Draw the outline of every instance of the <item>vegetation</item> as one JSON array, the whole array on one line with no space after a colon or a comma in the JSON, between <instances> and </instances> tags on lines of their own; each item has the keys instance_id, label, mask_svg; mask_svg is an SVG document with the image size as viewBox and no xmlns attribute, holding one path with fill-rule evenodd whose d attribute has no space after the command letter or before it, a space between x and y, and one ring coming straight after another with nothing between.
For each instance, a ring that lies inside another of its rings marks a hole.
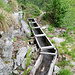
<instances>
[{"instance_id":1,"label":"vegetation","mask_svg":"<svg viewBox=\"0 0 75 75\"><path fill-rule=\"evenodd\" d=\"M57 75L73 75L71 71L70 73L70 70L62 68L59 72L59 74Z\"/></svg>"},{"instance_id":2,"label":"vegetation","mask_svg":"<svg viewBox=\"0 0 75 75\"><path fill-rule=\"evenodd\" d=\"M48 29L50 32L54 29L50 26L49 25Z\"/></svg>"},{"instance_id":3,"label":"vegetation","mask_svg":"<svg viewBox=\"0 0 75 75\"><path fill-rule=\"evenodd\" d=\"M36 5L30 4L26 4L25 8L27 9L25 11L24 9L25 15L26 18L30 17L33 18L31 17L35 17L39 15L40 15L40 11L38 7Z\"/></svg>"},{"instance_id":4,"label":"vegetation","mask_svg":"<svg viewBox=\"0 0 75 75\"><path fill-rule=\"evenodd\" d=\"M57 43L53 40L50 41L54 44Z\"/></svg>"},{"instance_id":5,"label":"vegetation","mask_svg":"<svg viewBox=\"0 0 75 75\"><path fill-rule=\"evenodd\" d=\"M13 40L14 43L17 39L16 36Z\"/></svg>"},{"instance_id":6,"label":"vegetation","mask_svg":"<svg viewBox=\"0 0 75 75\"><path fill-rule=\"evenodd\" d=\"M13 26L12 25L20 27L18 23L16 23L16 19L13 15L12 13L15 11L17 11L17 2L14 0L10 2L7 3L7 4L3 1L5 0L0 0L0 30L6 31L5 32L9 30L9 27Z\"/></svg>"},{"instance_id":7,"label":"vegetation","mask_svg":"<svg viewBox=\"0 0 75 75\"><path fill-rule=\"evenodd\" d=\"M5 0L0 0L0 8L1 8L8 12L12 12L17 11L18 5L17 6L17 1L16 0L12 0L7 3L7 4L3 1Z\"/></svg>"},{"instance_id":8,"label":"vegetation","mask_svg":"<svg viewBox=\"0 0 75 75\"><path fill-rule=\"evenodd\" d=\"M26 58L26 67L24 71L23 75L27 75L28 73L31 69L32 68L28 68L31 62L31 58L29 54L30 54L31 50L31 48L30 48L27 53Z\"/></svg>"},{"instance_id":9,"label":"vegetation","mask_svg":"<svg viewBox=\"0 0 75 75\"><path fill-rule=\"evenodd\" d=\"M64 60L60 62L55 65L60 66L66 67L64 66L69 65L70 65L70 61L69 60L67 61Z\"/></svg>"},{"instance_id":10,"label":"vegetation","mask_svg":"<svg viewBox=\"0 0 75 75\"><path fill-rule=\"evenodd\" d=\"M13 26L11 25L15 26L20 27L18 23L16 22L16 18L10 13L9 13L2 9L0 9L0 29L6 32L7 31L9 30L9 27Z\"/></svg>"}]
</instances>

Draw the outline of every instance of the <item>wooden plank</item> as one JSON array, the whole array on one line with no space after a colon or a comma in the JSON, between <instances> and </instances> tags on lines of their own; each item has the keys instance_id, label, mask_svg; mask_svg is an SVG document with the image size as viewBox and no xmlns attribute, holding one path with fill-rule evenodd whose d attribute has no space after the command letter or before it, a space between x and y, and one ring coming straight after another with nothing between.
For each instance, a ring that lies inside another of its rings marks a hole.
<instances>
[{"instance_id":1,"label":"wooden plank","mask_svg":"<svg viewBox=\"0 0 75 75\"><path fill-rule=\"evenodd\" d=\"M53 69L55 65L57 58L57 49L56 51L56 55L53 60L50 66L50 68L48 72L48 75L52 75L53 71Z\"/></svg>"},{"instance_id":2,"label":"wooden plank","mask_svg":"<svg viewBox=\"0 0 75 75\"><path fill-rule=\"evenodd\" d=\"M56 53L52 53L46 52L40 52L40 54L45 55L56 55Z\"/></svg>"},{"instance_id":3,"label":"wooden plank","mask_svg":"<svg viewBox=\"0 0 75 75\"><path fill-rule=\"evenodd\" d=\"M35 75L36 71L42 62L43 58L43 55L40 55L38 58L38 59L33 67L31 71L32 75Z\"/></svg>"},{"instance_id":4,"label":"wooden plank","mask_svg":"<svg viewBox=\"0 0 75 75\"><path fill-rule=\"evenodd\" d=\"M47 34L37 34L39 35L35 35L35 37L45 36Z\"/></svg>"},{"instance_id":5,"label":"wooden plank","mask_svg":"<svg viewBox=\"0 0 75 75\"><path fill-rule=\"evenodd\" d=\"M41 47L41 50L48 49L53 49L55 47L53 46L44 46L46 47Z\"/></svg>"}]
</instances>

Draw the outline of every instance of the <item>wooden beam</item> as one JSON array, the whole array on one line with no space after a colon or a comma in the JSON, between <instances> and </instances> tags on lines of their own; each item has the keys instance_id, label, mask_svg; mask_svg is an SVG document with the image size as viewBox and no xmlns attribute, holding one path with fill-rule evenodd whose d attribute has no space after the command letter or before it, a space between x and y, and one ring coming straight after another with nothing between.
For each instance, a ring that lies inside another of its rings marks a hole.
<instances>
[{"instance_id":1,"label":"wooden beam","mask_svg":"<svg viewBox=\"0 0 75 75\"><path fill-rule=\"evenodd\" d=\"M46 47L41 47L41 50L48 49L53 49L55 47L53 46L44 46Z\"/></svg>"},{"instance_id":2,"label":"wooden beam","mask_svg":"<svg viewBox=\"0 0 75 75\"><path fill-rule=\"evenodd\" d=\"M41 55L56 55L56 53L44 52L40 52Z\"/></svg>"}]
</instances>

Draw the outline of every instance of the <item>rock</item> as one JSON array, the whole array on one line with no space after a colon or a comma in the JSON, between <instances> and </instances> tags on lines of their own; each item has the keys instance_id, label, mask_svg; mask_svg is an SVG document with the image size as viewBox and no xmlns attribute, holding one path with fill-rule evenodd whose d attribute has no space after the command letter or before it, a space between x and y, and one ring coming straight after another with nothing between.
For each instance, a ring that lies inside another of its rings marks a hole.
<instances>
[{"instance_id":1,"label":"rock","mask_svg":"<svg viewBox=\"0 0 75 75\"><path fill-rule=\"evenodd\" d=\"M65 60L66 58L66 56L64 55L62 55L62 59Z\"/></svg>"},{"instance_id":2,"label":"rock","mask_svg":"<svg viewBox=\"0 0 75 75\"><path fill-rule=\"evenodd\" d=\"M44 26L43 25L42 29L47 29L48 27L48 25Z\"/></svg>"},{"instance_id":3,"label":"rock","mask_svg":"<svg viewBox=\"0 0 75 75\"><path fill-rule=\"evenodd\" d=\"M61 29L61 32L64 33L67 31L65 29Z\"/></svg>"},{"instance_id":4,"label":"rock","mask_svg":"<svg viewBox=\"0 0 75 75\"><path fill-rule=\"evenodd\" d=\"M60 31L62 30L54 29L56 35L57 33L58 35L62 33Z\"/></svg>"},{"instance_id":5,"label":"rock","mask_svg":"<svg viewBox=\"0 0 75 75\"><path fill-rule=\"evenodd\" d=\"M61 61L63 60L61 59L63 59L61 55L59 55L58 60Z\"/></svg>"},{"instance_id":6,"label":"rock","mask_svg":"<svg viewBox=\"0 0 75 75\"><path fill-rule=\"evenodd\" d=\"M34 45L34 39L30 39L32 40L29 40L29 44Z\"/></svg>"},{"instance_id":7,"label":"rock","mask_svg":"<svg viewBox=\"0 0 75 75\"><path fill-rule=\"evenodd\" d=\"M73 73L73 75L75 75L75 66L71 68L71 70Z\"/></svg>"},{"instance_id":8,"label":"rock","mask_svg":"<svg viewBox=\"0 0 75 75\"><path fill-rule=\"evenodd\" d=\"M26 58L25 58L22 63L22 68L25 69L26 65Z\"/></svg>"},{"instance_id":9,"label":"rock","mask_svg":"<svg viewBox=\"0 0 75 75\"><path fill-rule=\"evenodd\" d=\"M54 72L55 74L59 72L60 70L60 68L59 67L55 65L54 70Z\"/></svg>"},{"instance_id":10,"label":"rock","mask_svg":"<svg viewBox=\"0 0 75 75\"><path fill-rule=\"evenodd\" d=\"M19 12L14 12L13 16L14 15L18 20Z\"/></svg>"},{"instance_id":11,"label":"rock","mask_svg":"<svg viewBox=\"0 0 75 75\"><path fill-rule=\"evenodd\" d=\"M23 20L21 20L21 28L24 33L26 33L26 34L29 38L31 36L31 32L27 23Z\"/></svg>"},{"instance_id":12,"label":"rock","mask_svg":"<svg viewBox=\"0 0 75 75\"><path fill-rule=\"evenodd\" d=\"M37 51L37 49L36 45L31 47L31 51L29 55L30 56L33 52ZM28 45L27 47L28 51L30 48Z\"/></svg>"},{"instance_id":13,"label":"rock","mask_svg":"<svg viewBox=\"0 0 75 75\"><path fill-rule=\"evenodd\" d=\"M1 36L4 32L5 31L0 31Z\"/></svg>"},{"instance_id":14,"label":"rock","mask_svg":"<svg viewBox=\"0 0 75 75\"><path fill-rule=\"evenodd\" d=\"M0 57L0 75L10 75L12 72L12 68L10 66L3 62L3 61Z\"/></svg>"},{"instance_id":15,"label":"rock","mask_svg":"<svg viewBox=\"0 0 75 75\"><path fill-rule=\"evenodd\" d=\"M23 75L24 71L21 71L20 75Z\"/></svg>"},{"instance_id":16,"label":"rock","mask_svg":"<svg viewBox=\"0 0 75 75\"><path fill-rule=\"evenodd\" d=\"M65 41L65 39L54 37L51 39L54 40L56 42L60 43L64 41Z\"/></svg>"},{"instance_id":17,"label":"rock","mask_svg":"<svg viewBox=\"0 0 75 75\"><path fill-rule=\"evenodd\" d=\"M4 0L7 5L8 1L9 0Z\"/></svg>"},{"instance_id":18,"label":"rock","mask_svg":"<svg viewBox=\"0 0 75 75\"><path fill-rule=\"evenodd\" d=\"M23 62L25 58L25 56L27 52L27 48L26 47L22 47L22 49L21 47L16 55L15 64L14 69L15 69L22 64L22 65L25 65L21 63L23 63Z\"/></svg>"},{"instance_id":19,"label":"rock","mask_svg":"<svg viewBox=\"0 0 75 75\"><path fill-rule=\"evenodd\" d=\"M21 20L23 15L23 13L24 12L20 11L18 13L18 19Z\"/></svg>"},{"instance_id":20,"label":"rock","mask_svg":"<svg viewBox=\"0 0 75 75\"><path fill-rule=\"evenodd\" d=\"M0 48L3 48L4 44L4 42L1 38L0 40Z\"/></svg>"},{"instance_id":21,"label":"rock","mask_svg":"<svg viewBox=\"0 0 75 75\"><path fill-rule=\"evenodd\" d=\"M19 35L20 33L21 35L20 29L16 29L18 30L13 30L12 33L13 36L15 37Z\"/></svg>"},{"instance_id":22,"label":"rock","mask_svg":"<svg viewBox=\"0 0 75 75\"><path fill-rule=\"evenodd\" d=\"M57 33L58 35L62 33L65 33L66 31L66 29L60 28L61 29L57 28L59 29L54 29L56 35Z\"/></svg>"},{"instance_id":23,"label":"rock","mask_svg":"<svg viewBox=\"0 0 75 75\"><path fill-rule=\"evenodd\" d=\"M75 62L73 61L70 62L70 63L75 66Z\"/></svg>"},{"instance_id":24,"label":"rock","mask_svg":"<svg viewBox=\"0 0 75 75\"><path fill-rule=\"evenodd\" d=\"M14 74L18 74L19 75L19 72L16 70L13 71Z\"/></svg>"},{"instance_id":25,"label":"rock","mask_svg":"<svg viewBox=\"0 0 75 75\"><path fill-rule=\"evenodd\" d=\"M3 52L2 50L3 54L4 58L5 56L4 60L7 61L11 61L13 49L13 45L12 40L8 39L10 38L6 38L4 39L4 43Z\"/></svg>"}]
</instances>

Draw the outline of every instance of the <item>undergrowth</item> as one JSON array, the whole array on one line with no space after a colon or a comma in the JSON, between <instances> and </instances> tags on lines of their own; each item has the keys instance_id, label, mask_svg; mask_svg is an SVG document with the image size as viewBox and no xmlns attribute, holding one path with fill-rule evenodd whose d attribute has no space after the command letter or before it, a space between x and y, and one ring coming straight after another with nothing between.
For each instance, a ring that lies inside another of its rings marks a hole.
<instances>
[{"instance_id":1,"label":"undergrowth","mask_svg":"<svg viewBox=\"0 0 75 75\"><path fill-rule=\"evenodd\" d=\"M63 68L59 71L59 74L57 75L73 75L73 74L70 70Z\"/></svg>"}]
</instances>

